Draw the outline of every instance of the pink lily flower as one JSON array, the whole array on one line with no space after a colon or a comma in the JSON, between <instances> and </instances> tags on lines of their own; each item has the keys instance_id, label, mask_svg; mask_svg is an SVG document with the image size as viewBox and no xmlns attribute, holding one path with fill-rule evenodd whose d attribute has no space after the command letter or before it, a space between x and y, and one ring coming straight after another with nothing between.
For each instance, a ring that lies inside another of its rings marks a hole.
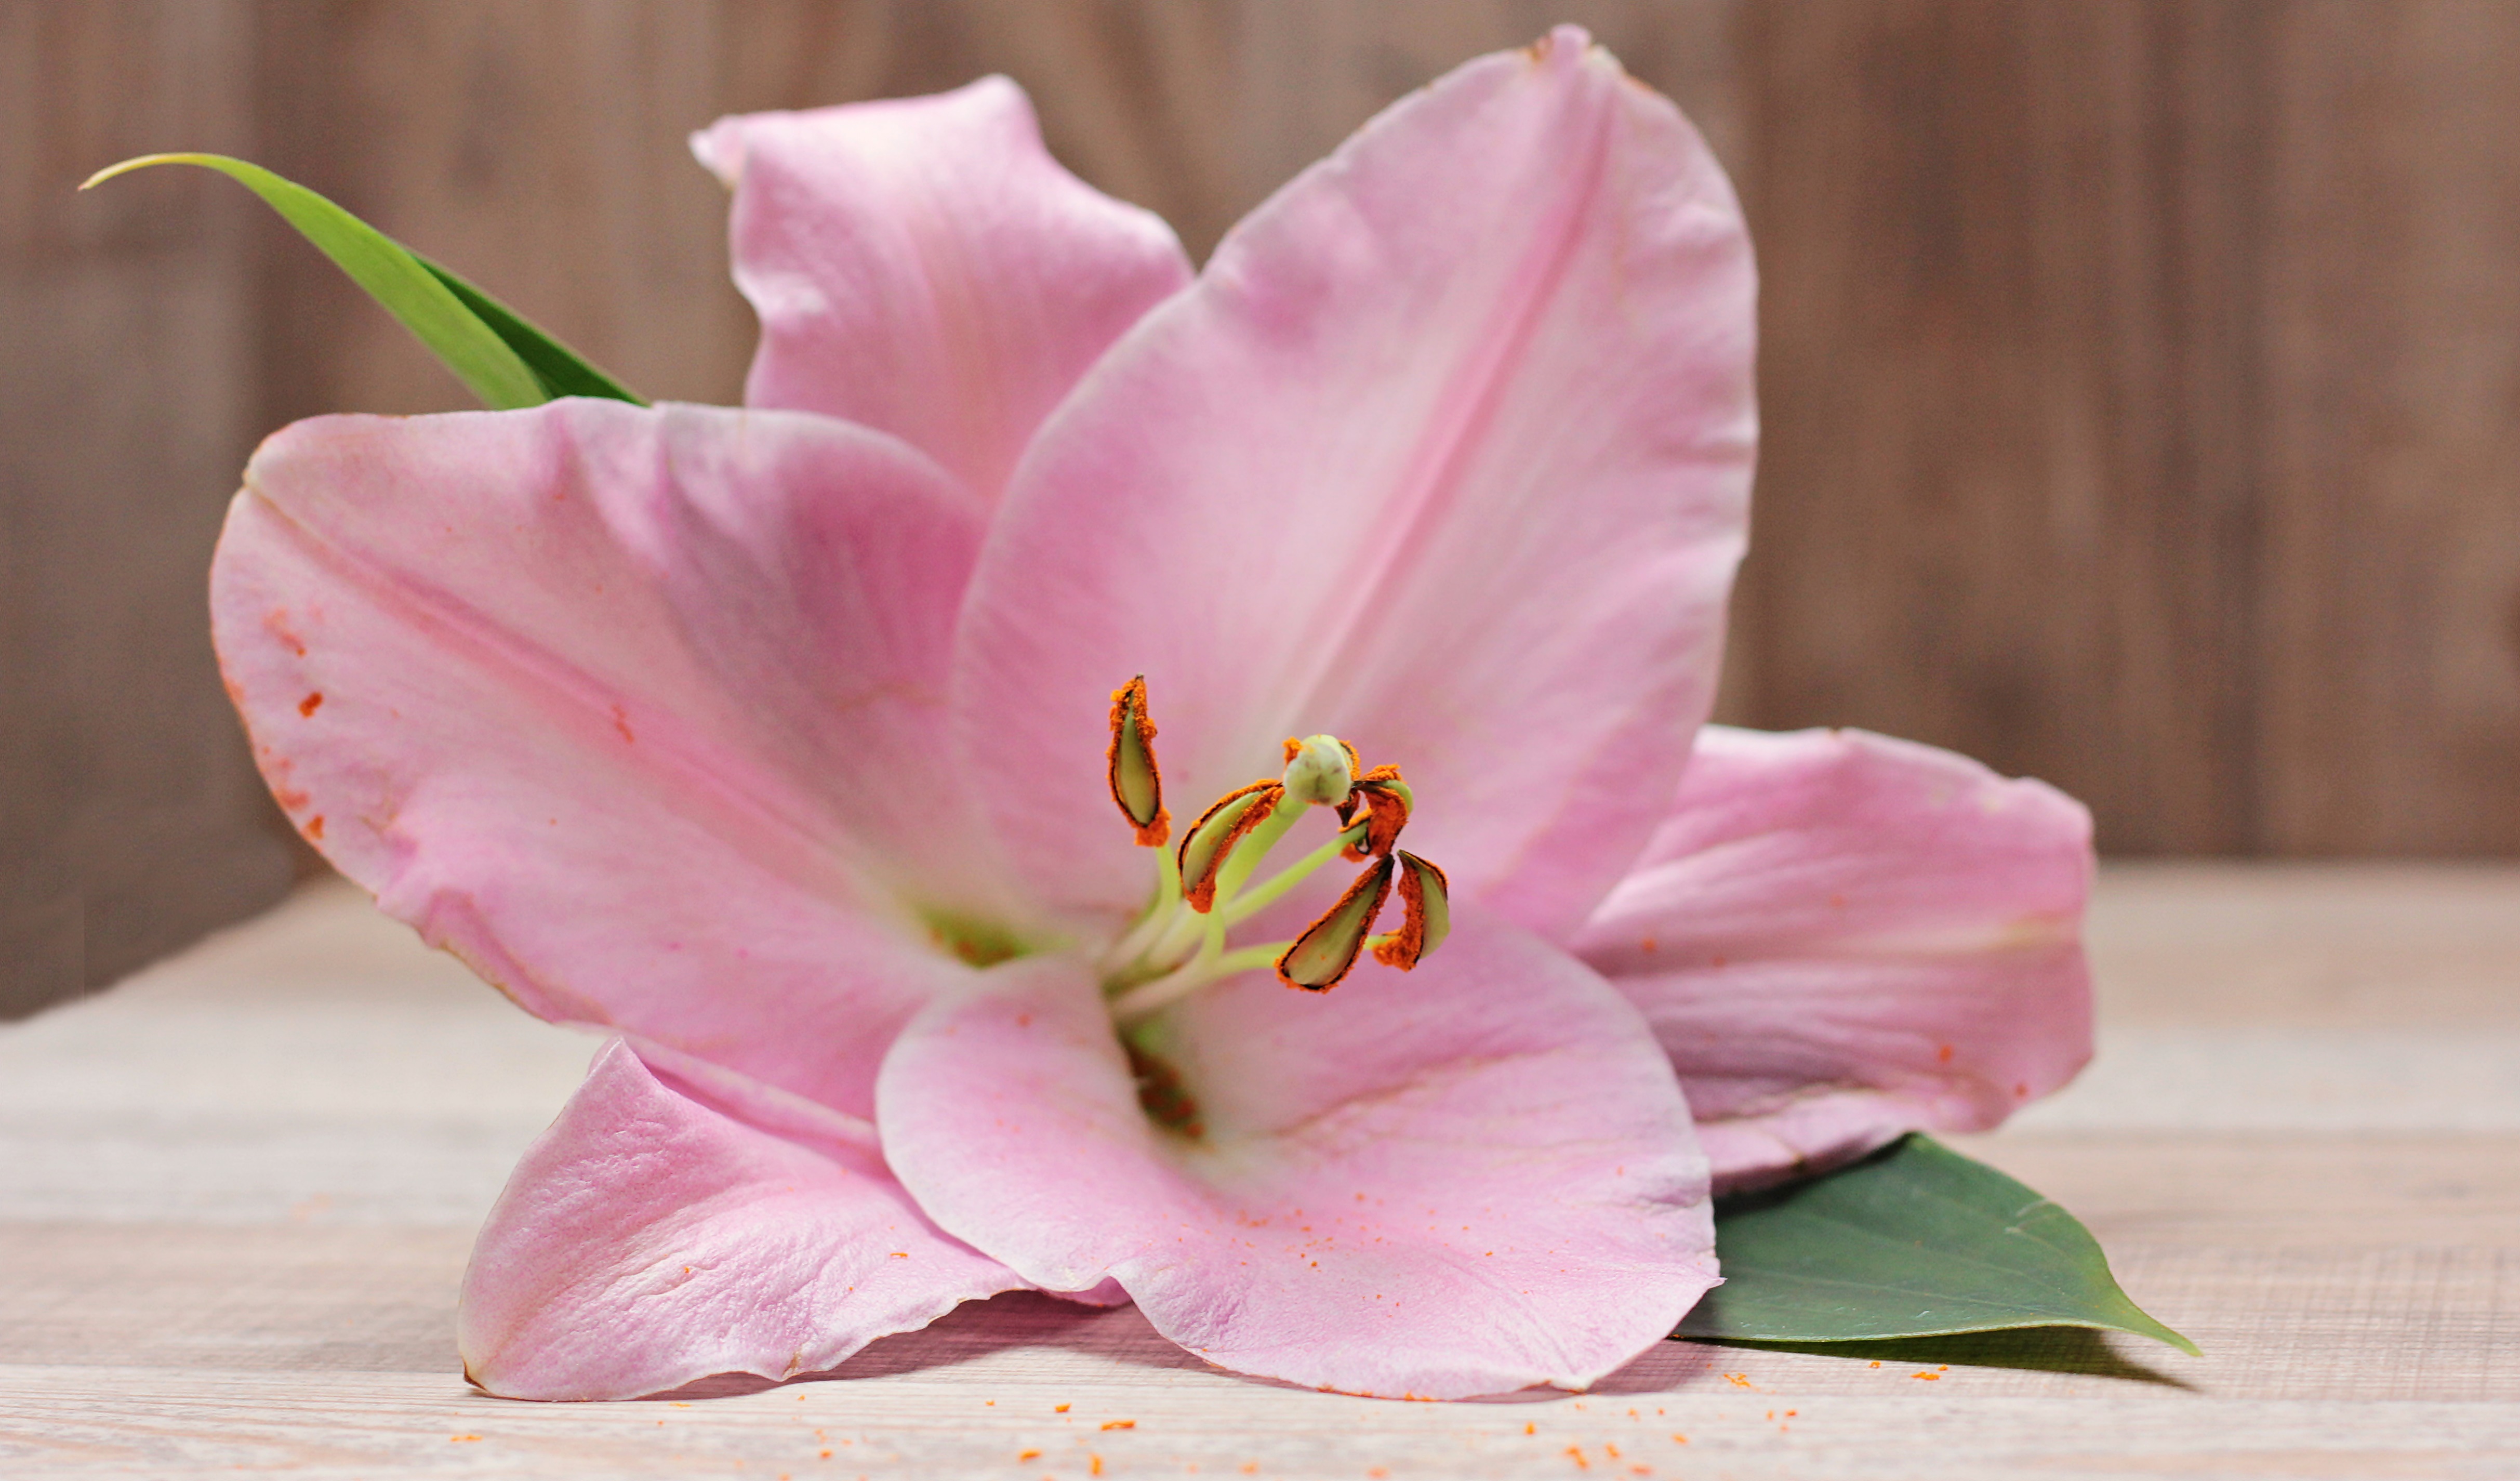
<instances>
[{"instance_id":1,"label":"pink lily flower","mask_svg":"<svg viewBox=\"0 0 2520 1481\"><path fill-rule=\"evenodd\" d=\"M1252 213L1195 277L1164 224L1067 176L1004 78L926 98L721 120L695 147L733 189L735 273L763 322L743 410L568 400L518 413L307 421L271 437L247 470L212 573L217 649L275 796L336 866L534 1014L614 1035L491 1212L466 1279L458 1326L469 1376L495 1394L561 1400L637 1396L717 1372L808 1373L976 1297L1023 1287L1138 1306L1172 1340L1229 1369L1363 1394L1446 1397L1594 1381L1664 1337L1716 1278L1709 1194L1854 1157L1912 1128L1982 1128L2071 1076L2090 1049L2079 920L2090 874L2088 818L2070 799L1945 753L1859 734L1705 731L1755 453L1752 257L1729 182L1681 114L1570 27L1524 51L1481 58L1395 106Z\"/></svg>"}]
</instances>

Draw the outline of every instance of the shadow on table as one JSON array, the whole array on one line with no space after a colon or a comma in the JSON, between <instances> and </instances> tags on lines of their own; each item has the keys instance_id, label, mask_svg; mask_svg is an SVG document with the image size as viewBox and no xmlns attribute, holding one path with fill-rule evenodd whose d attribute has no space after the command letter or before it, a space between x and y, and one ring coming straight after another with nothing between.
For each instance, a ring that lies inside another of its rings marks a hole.
<instances>
[{"instance_id":1,"label":"shadow on table","mask_svg":"<svg viewBox=\"0 0 2520 1481\"><path fill-rule=\"evenodd\" d=\"M835 1369L784 1381L802 1382L887 1376L951 1368L1017 1348L1047 1347L1084 1353L1137 1368L1214 1370L1209 1364L1159 1336L1134 1307L1099 1308L1057 1299L1037 1292L1009 1292L986 1300L967 1303L924 1328L878 1339ZM652 1400L682 1401L742 1395L781 1386L779 1381L746 1374L721 1374L649 1397Z\"/></svg>"},{"instance_id":2,"label":"shadow on table","mask_svg":"<svg viewBox=\"0 0 2520 1481\"><path fill-rule=\"evenodd\" d=\"M961 1307L923 1329L879 1339L835 1369L784 1381L804 1382L889 1376L948 1369L1014 1350L1039 1346L1088 1354L1115 1364L1153 1369L1215 1370L1209 1363L1160 1337L1134 1307L1095 1308L1032 1292L1011 1292ZM2085 1328L2052 1327L1922 1338L1830 1344L1674 1341L1661 1344L1596 1385L1592 1392L1604 1395L1671 1392L1694 1380L1713 1380L1720 1364L1710 1361L1712 1349L1731 1347L1899 1365L1948 1365L2098 1376L2184 1389L2192 1385L2114 1351L2102 1334ZM743 1374L722 1374L650 1397L653 1400L688 1401L743 1395L781 1386L779 1381ZM1539 1402L1564 1396L1554 1389L1492 1396L1487 1403ZM1244 1376L1241 1381L1267 1387L1292 1387L1270 1379Z\"/></svg>"},{"instance_id":3,"label":"shadow on table","mask_svg":"<svg viewBox=\"0 0 2520 1481\"><path fill-rule=\"evenodd\" d=\"M1903 1365L1947 1365L2096 1376L2192 1390L2193 1384L2120 1353L2101 1331L2082 1327L2055 1326L1919 1337L1822 1344L1681 1339L1670 1345L1688 1348L1739 1348Z\"/></svg>"}]
</instances>

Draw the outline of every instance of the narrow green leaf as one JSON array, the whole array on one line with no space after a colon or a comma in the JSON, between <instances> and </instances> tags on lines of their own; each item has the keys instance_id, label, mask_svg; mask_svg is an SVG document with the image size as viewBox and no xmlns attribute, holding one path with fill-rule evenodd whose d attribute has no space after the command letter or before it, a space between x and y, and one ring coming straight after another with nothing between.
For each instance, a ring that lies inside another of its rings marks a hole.
<instances>
[{"instance_id":1,"label":"narrow green leaf","mask_svg":"<svg viewBox=\"0 0 2520 1481\"><path fill-rule=\"evenodd\" d=\"M450 269L415 251L412 256L446 287L523 360L550 397L576 396L611 398L646 406L646 400L593 365L563 343Z\"/></svg>"},{"instance_id":2,"label":"narrow green leaf","mask_svg":"<svg viewBox=\"0 0 2520 1481\"><path fill-rule=\"evenodd\" d=\"M2072 1215L2014 1180L1917 1134L1856 1165L1775 1191L1724 1200L1717 1209L1717 1250L1726 1279L1685 1319L1675 1336L1730 1340L1823 1343L2058 1325L2117 1330L2152 1338L2195 1355L2195 1344L2139 1310L2119 1287L2096 1241Z\"/></svg>"},{"instance_id":3,"label":"narrow green leaf","mask_svg":"<svg viewBox=\"0 0 2520 1481\"><path fill-rule=\"evenodd\" d=\"M83 190L125 172L168 162L197 165L229 175L254 192L410 330L461 381L494 410L533 406L552 399L543 382L512 344L411 252L320 195L249 162L218 155L185 153L143 156L106 168L84 182Z\"/></svg>"}]
</instances>

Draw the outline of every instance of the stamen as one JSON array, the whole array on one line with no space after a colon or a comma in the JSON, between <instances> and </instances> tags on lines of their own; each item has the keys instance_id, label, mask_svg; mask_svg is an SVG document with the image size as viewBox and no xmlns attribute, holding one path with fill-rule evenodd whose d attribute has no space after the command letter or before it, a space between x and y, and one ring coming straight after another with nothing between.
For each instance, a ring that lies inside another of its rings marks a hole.
<instances>
[{"instance_id":1,"label":"stamen","mask_svg":"<svg viewBox=\"0 0 2520 1481\"><path fill-rule=\"evenodd\" d=\"M1181 844L1178 856L1181 883L1186 901L1201 915L1211 910L1221 877L1236 845L1250 831L1271 817L1285 788L1276 780L1264 779L1226 795L1202 814Z\"/></svg>"},{"instance_id":2,"label":"stamen","mask_svg":"<svg viewBox=\"0 0 2520 1481\"><path fill-rule=\"evenodd\" d=\"M1364 838L1364 825L1358 824L1349 828L1263 883L1238 892L1219 914L1224 924L1231 926L1264 910L1333 859L1347 855Z\"/></svg>"},{"instance_id":3,"label":"stamen","mask_svg":"<svg viewBox=\"0 0 2520 1481\"><path fill-rule=\"evenodd\" d=\"M1448 885L1440 869L1395 846L1414 809L1414 794L1394 765L1365 770L1353 745L1325 734L1285 740L1283 773L1230 791L1205 810L1164 856L1148 910L1102 955L1101 974L1111 1016L1124 1030L1211 984L1268 965L1289 985L1322 992L1343 980L1368 945L1384 964L1406 971L1440 944L1449 930ZM1113 798L1146 844L1163 840L1168 830L1143 675L1113 694L1110 785ZM1231 929L1271 907L1336 856L1367 863L1365 869L1324 915L1293 941L1230 948ZM1339 830L1293 865L1254 884L1254 872L1315 804L1335 810ZM1175 1100L1175 1088L1142 1069L1149 1114L1161 1121L1186 1120L1195 1112ZM1403 893L1404 920L1399 931L1377 937L1371 932L1396 882Z\"/></svg>"},{"instance_id":4,"label":"stamen","mask_svg":"<svg viewBox=\"0 0 2520 1481\"><path fill-rule=\"evenodd\" d=\"M1400 931L1375 939L1372 952L1377 962L1406 972L1439 946L1449 933L1449 902L1447 877L1438 867L1405 850L1395 852L1400 869L1398 886L1406 915Z\"/></svg>"},{"instance_id":5,"label":"stamen","mask_svg":"<svg viewBox=\"0 0 2520 1481\"><path fill-rule=\"evenodd\" d=\"M1279 977L1289 986L1324 992L1336 985L1352 968L1373 921L1387 898L1393 881L1394 862L1385 856L1365 870L1338 901L1288 947L1276 965Z\"/></svg>"},{"instance_id":6,"label":"stamen","mask_svg":"<svg viewBox=\"0 0 2520 1481\"><path fill-rule=\"evenodd\" d=\"M1147 687L1142 674L1112 694L1111 740L1108 753L1110 792L1115 803L1136 830L1138 844L1150 847L1162 845L1169 837L1169 814L1162 805L1160 776L1152 744L1156 730L1148 716Z\"/></svg>"},{"instance_id":7,"label":"stamen","mask_svg":"<svg viewBox=\"0 0 2520 1481\"><path fill-rule=\"evenodd\" d=\"M1395 765L1381 765L1356 779L1355 794L1368 813L1368 832L1361 845L1346 856L1353 860L1389 855L1414 807L1414 795Z\"/></svg>"}]
</instances>

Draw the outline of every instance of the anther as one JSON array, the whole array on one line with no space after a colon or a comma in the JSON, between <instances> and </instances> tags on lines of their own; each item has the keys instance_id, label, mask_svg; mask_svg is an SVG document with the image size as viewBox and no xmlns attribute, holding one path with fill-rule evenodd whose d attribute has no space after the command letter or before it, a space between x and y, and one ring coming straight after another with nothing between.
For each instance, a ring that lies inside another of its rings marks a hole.
<instances>
[{"instance_id":1,"label":"anther","mask_svg":"<svg viewBox=\"0 0 2520 1481\"><path fill-rule=\"evenodd\" d=\"M1276 963L1277 973L1288 986L1326 992L1342 980L1352 967L1392 886L1394 862L1385 856L1365 870L1328 912L1297 937Z\"/></svg>"},{"instance_id":2,"label":"anther","mask_svg":"<svg viewBox=\"0 0 2520 1481\"><path fill-rule=\"evenodd\" d=\"M1169 814L1162 805L1160 776L1152 744L1156 732L1148 712L1147 685L1142 674L1112 694L1111 738L1108 755L1110 791L1114 801L1136 830L1138 844L1150 847L1162 845L1169 837Z\"/></svg>"},{"instance_id":3,"label":"anther","mask_svg":"<svg viewBox=\"0 0 2520 1481\"><path fill-rule=\"evenodd\" d=\"M1285 790L1281 783L1265 778L1226 795L1202 814L1182 841L1177 858L1184 899L1194 910L1204 915L1212 909L1219 879L1237 844L1252 830L1270 817Z\"/></svg>"},{"instance_id":4,"label":"anther","mask_svg":"<svg viewBox=\"0 0 2520 1481\"><path fill-rule=\"evenodd\" d=\"M1394 854L1399 867L1397 883L1406 916L1400 930L1376 942L1372 949L1376 962L1406 972L1441 944L1449 933L1449 902L1447 877L1438 867L1403 849Z\"/></svg>"},{"instance_id":5,"label":"anther","mask_svg":"<svg viewBox=\"0 0 2520 1481\"><path fill-rule=\"evenodd\" d=\"M1387 857L1410 817L1415 798L1395 766L1385 764L1372 769L1355 780L1355 799L1368 813L1368 828L1363 841L1343 855L1353 861L1372 857Z\"/></svg>"}]
</instances>

